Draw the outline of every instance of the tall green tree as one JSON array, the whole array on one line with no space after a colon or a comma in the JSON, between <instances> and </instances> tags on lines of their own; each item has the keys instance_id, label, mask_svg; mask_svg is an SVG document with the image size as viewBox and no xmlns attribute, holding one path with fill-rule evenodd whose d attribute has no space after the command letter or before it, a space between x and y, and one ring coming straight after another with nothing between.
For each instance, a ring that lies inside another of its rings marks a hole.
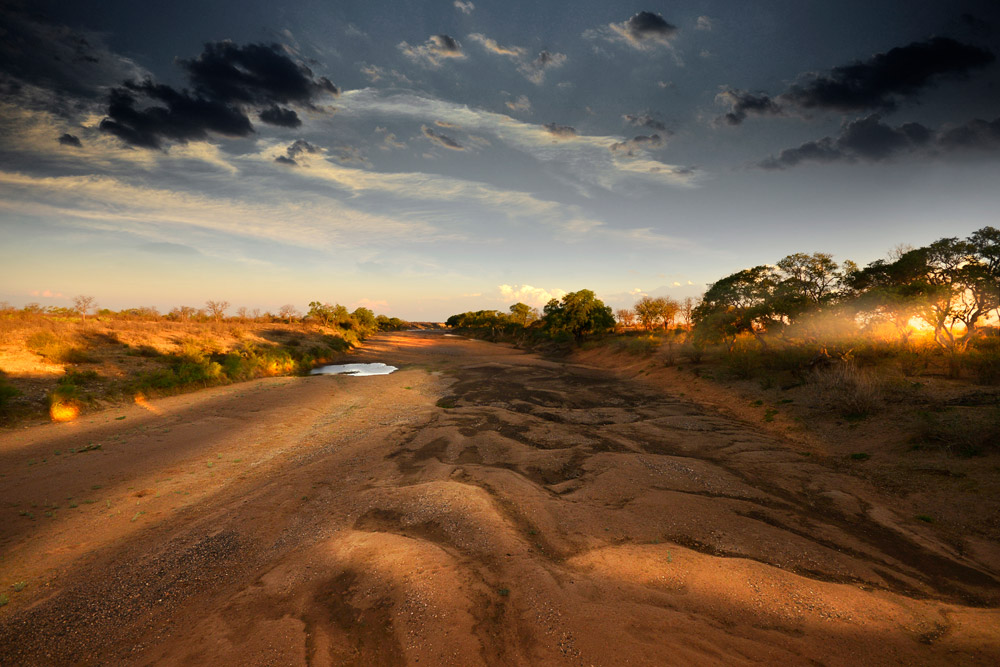
<instances>
[{"instance_id":1,"label":"tall green tree","mask_svg":"<svg viewBox=\"0 0 1000 667\"><path fill-rule=\"evenodd\" d=\"M762 334L775 327L783 325L783 320L775 311L775 295L782 278L775 267L762 265L734 273L710 285L701 301L692 314L695 326L695 337L701 342L728 341L731 349L739 333L751 333L766 347Z\"/></svg>"},{"instance_id":2,"label":"tall green tree","mask_svg":"<svg viewBox=\"0 0 1000 667\"><path fill-rule=\"evenodd\" d=\"M511 321L526 327L539 317L537 309L521 302L519 302L509 307Z\"/></svg>"},{"instance_id":3,"label":"tall green tree","mask_svg":"<svg viewBox=\"0 0 1000 667\"><path fill-rule=\"evenodd\" d=\"M611 307L607 306L590 290L584 289L564 295L561 300L551 299L544 308L543 319L547 330L553 333L564 332L571 333L578 342L588 335L606 332L614 328L615 322Z\"/></svg>"}]
</instances>

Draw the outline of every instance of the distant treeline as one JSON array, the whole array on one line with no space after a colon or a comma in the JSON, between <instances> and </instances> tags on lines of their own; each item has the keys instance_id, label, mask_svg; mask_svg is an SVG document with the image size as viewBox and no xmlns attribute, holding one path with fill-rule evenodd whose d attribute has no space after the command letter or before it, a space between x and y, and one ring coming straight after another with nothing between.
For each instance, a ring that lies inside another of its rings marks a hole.
<instances>
[{"instance_id":1,"label":"distant treeline","mask_svg":"<svg viewBox=\"0 0 1000 667\"><path fill-rule=\"evenodd\" d=\"M738 271L711 284L700 299L687 299L682 303L666 297L642 297L632 309L611 310L589 290L581 290L550 301L541 313L521 302L510 307L510 312L484 310L453 315L446 323L450 326L480 331L493 337L528 336L538 339L582 339L586 336L641 327L648 330L675 330L696 347L722 343L731 348L740 337L751 337L764 349L777 340L810 342L887 332L903 343L923 328L939 347L960 353L982 332L1000 308L1000 230L986 226L966 238L946 237L920 248L898 247L885 259L876 260L863 268L848 260L839 265L829 253L794 253L771 265L762 265Z\"/></svg>"},{"instance_id":2,"label":"distant treeline","mask_svg":"<svg viewBox=\"0 0 1000 667\"><path fill-rule=\"evenodd\" d=\"M44 307L35 302L18 309L5 302L0 302L0 315L29 317L39 315L61 318L86 318L91 315L103 320L192 322L197 323L225 322L253 323L311 323L356 332L361 338L375 332L400 330L410 328L410 323L399 318L377 315L368 308L360 307L352 311L341 305L312 301L305 315L293 305L287 304L278 309L277 313L241 307L229 314L230 304L225 301L207 301L204 307L178 306L165 313L152 306L143 306L123 309L119 311L96 307L94 297L80 295L73 298L73 307L50 306Z\"/></svg>"},{"instance_id":3,"label":"distant treeline","mask_svg":"<svg viewBox=\"0 0 1000 667\"><path fill-rule=\"evenodd\" d=\"M589 335L603 333L613 330L616 324L611 308L605 305L592 291L584 289L564 295L561 300L551 299L540 314L537 309L520 302L511 306L508 313L495 310L483 310L453 315L445 322L448 326L482 331L495 338L530 334L533 338L563 340L574 339L578 341Z\"/></svg>"}]
</instances>

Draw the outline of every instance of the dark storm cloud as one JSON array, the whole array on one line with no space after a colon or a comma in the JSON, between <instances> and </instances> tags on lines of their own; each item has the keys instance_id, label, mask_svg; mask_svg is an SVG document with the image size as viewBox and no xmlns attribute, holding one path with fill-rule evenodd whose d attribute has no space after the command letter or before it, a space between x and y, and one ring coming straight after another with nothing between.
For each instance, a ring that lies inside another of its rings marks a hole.
<instances>
[{"instance_id":1,"label":"dark storm cloud","mask_svg":"<svg viewBox=\"0 0 1000 667\"><path fill-rule=\"evenodd\" d=\"M461 151L465 150L465 147L460 144L455 140L447 135L440 133L438 133L425 125L421 128L424 135L433 142L445 148L452 150Z\"/></svg>"},{"instance_id":2,"label":"dark storm cloud","mask_svg":"<svg viewBox=\"0 0 1000 667\"><path fill-rule=\"evenodd\" d=\"M127 78L141 78L145 72L134 63L110 51L98 34L53 24L29 3L0 2L0 90L5 97L27 107L40 108L68 117L80 112L90 102L106 95L108 88Z\"/></svg>"},{"instance_id":3,"label":"dark storm cloud","mask_svg":"<svg viewBox=\"0 0 1000 667\"><path fill-rule=\"evenodd\" d=\"M993 31L993 27L991 23L980 18L972 14L965 13L960 16L962 22L971 33L978 37L989 37Z\"/></svg>"},{"instance_id":4,"label":"dark storm cloud","mask_svg":"<svg viewBox=\"0 0 1000 667\"><path fill-rule=\"evenodd\" d=\"M259 113L259 119L264 122L272 125L291 128L295 128L301 126L302 122L294 110L273 105Z\"/></svg>"},{"instance_id":5,"label":"dark storm cloud","mask_svg":"<svg viewBox=\"0 0 1000 667\"><path fill-rule=\"evenodd\" d=\"M665 145L664 139L658 134L654 134L648 136L640 135L626 141L613 143L609 147L612 153L633 157L647 149L654 149L659 148Z\"/></svg>"},{"instance_id":6,"label":"dark storm cloud","mask_svg":"<svg viewBox=\"0 0 1000 667\"><path fill-rule=\"evenodd\" d=\"M859 111L870 110L890 111L896 108L900 101L915 98L925 89L946 78L960 78L995 61L995 55L987 50L942 36L921 42L916 42L875 55L867 60L833 68L827 73L808 75L777 97L728 88L716 97L716 102L730 105L730 111L716 121L738 126L749 115L780 115L790 107L805 110Z\"/></svg>"},{"instance_id":7,"label":"dark storm cloud","mask_svg":"<svg viewBox=\"0 0 1000 667\"><path fill-rule=\"evenodd\" d=\"M277 156L274 161L281 164L293 166L298 166L297 158L304 154L312 154L319 153L321 149L302 139L298 139L289 145L286 149L286 154Z\"/></svg>"},{"instance_id":8,"label":"dark storm cloud","mask_svg":"<svg viewBox=\"0 0 1000 667\"><path fill-rule=\"evenodd\" d=\"M635 127L649 128L661 132L667 132L666 124L649 114L624 114L622 117L630 126Z\"/></svg>"},{"instance_id":9,"label":"dark storm cloud","mask_svg":"<svg viewBox=\"0 0 1000 667\"><path fill-rule=\"evenodd\" d=\"M962 125L949 128L941 132L938 138L938 144L941 149L946 150L972 149L989 150L1000 149L1000 116L992 121L988 121L980 119L974 119Z\"/></svg>"},{"instance_id":10,"label":"dark storm cloud","mask_svg":"<svg viewBox=\"0 0 1000 667\"><path fill-rule=\"evenodd\" d=\"M961 125L947 127L936 132L919 123L907 123L894 127L883 123L878 113L846 124L837 138L826 137L820 140L807 142L797 147L784 150L779 154L761 161L757 166L766 169L784 169L796 166L803 162L865 161L870 162L884 161L900 155L924 149L924 153L941 155L962 150L1000 150L1000 118L990 121L975 119Z\"/></svg>"},{"instance_id":11,"label":"dark storm cloud","mask_svg":"<svg viewBox=\"0 0 1000 667\"><path fill-rule=\"evenodd\" d=\"M730 125L738 125L744 121L749 114L764 115L768 114L777 115L782 113L781 107L769 95L762 93L756 94L748 91L726 88L716 96L716 103L726 104L730 107L730 111L716 119L716 123L724 123Z\"/></svg>"},{"instance_id":12,"label":"dark storm cloud","mask_svg":"<svg viewBox=\"0 0 1000 667\"><path fill-rule=\"evenodd\" d=\"M205 44L204 51L196 59L178 61L198 94L211 99L233 103L266 105L274 103L310 105L315 98L325 93L339 95L339 89L325 77L314 78L312 71L303 64L293 61L278 44L250 44L242 46L226 41Z\"/></svg>"},{"instance_id":13,"label":"dark storm cloud","mask_svg":"<svg viewBox=\"0 0 1000 667\"><path fill-rule=\"evenodd\" d=\"M127 82L111 91L106 117L100 124L101 130L114 134L130 145L147 148L162 148L165 141L182 142L207 139L209 132L232 137L247 137L254 131L246 107L265 106L258 116L263 122L284 127L297 127L302 124L296 112L278 104L294 104L313 109L316 100L325 95L337 95L340 90L325 77L315 78L309 68L292 60L279 45L252 44L240 47L229 42L206 43L204 52L197 58L179 61L195 91L176 89L147 79L141 83Z\"/></svg>"},{"instance_id":14,"label":"dark storm cloud","mask_svg":"<svg viewBox=\"0 0 1000 667\"><path fill-rule=\"evenodd\" d=\"M79 138L74 135L67 133L65 133L58 138L58 143L62 145L80 148L82 144Z\"/></svg>"},{"instance_id":15,"label":"dark storm cloud","mask_svg":"<svg viewBox=\"0 0 1000 667\"><path fill-rule=\"evenodd\" d=\"M916 42L878 54L865 61L835 68L827 74L816 76L812 80L791 86L782 97L803 108L817 108L844 111L856 111L868 109L894 109L900 98L911 98L940 78L950 76L960 77L995 61L995 56L987 50L943 37L938 37L924 42Z\"/></svg>"},{"instance_id":16,"label":"dark storm cloud","mask_svg":"<svg viewBox=\"0 0 1000 667\"><path fill-rule=\"evenodd\" d=\"M289 157L294 158L305 153L311 154L320 153L320 148L302 139L298 139L288 146L287 153Z\"/></svg>"},{"instance_id":17,"label":"dark storm cloud","mask_svg":"<svg viewBox=\"0 0 1000 667\"><path fill-rule=\"evenodd\" d=\"M548 123L543 125L544 129L554 136L563 139L569 139L577 136L577 132L576 129L570 126L560 125L554 123Z\"/></svg>"},{"instance_id":18,"label":"dark storm cloud","mask_svg":"<svg viewBox=\"0 0 1000 667\"><path fill-rule=\"evenodd\" d=\"M661 15L646 11L641 11L622 23L610 25L611 29L633 46L637 48L645 48L649 45L666 44L677 32L677 27L667 22Z\"/></svg>"},{"instance_id":19,"label":"dark storm cloud","mask_svg":"<svg viewBox=\"0 0 1000 667\"><path fill-rule=\"evenodd\" d=\"M247 115L238 107L214 100L191 96L187 91L178 91L170 87L147 80L139 84L128 83L111 91L106 118L102 120L99 127L103 131L113 134L132 146L157 149L162 147L164 141L183 142L206 139L210 131L221 135L233 137L246 137L254 131ZM139 95L144 99L153 101L153 105L139 108Z\"/></svg>"},{"instance_id":20,"label":"dark storm cloud","mask_svg":"<svg viewBox=\"0 0 1000 667\"><path fill-rule=\"evenodd\" d=\"M897 153L926 145L931 137L931 131L926 127L918 123L907 123L897 127L892 127L881 122L879 114L873 115L848 123L837 141L837 147L845 153L870 161L877 161L886 159Z\"/></svg>"},{"instance_id":21,"label":"dark storm cloud","mask_svg":"<svg viewBox=\"0 0 1000 667\"><path fill-rule=\"evenodd\" d=\"M831 162L846 159L845 155L834 146L834 142L829 136L819 140L807 142L797 147L783 150L776 156L769 157L757 164L758 167L769 170L780 170L793 167L805 161L820 162Z\"/></svg>"}]
</instances>

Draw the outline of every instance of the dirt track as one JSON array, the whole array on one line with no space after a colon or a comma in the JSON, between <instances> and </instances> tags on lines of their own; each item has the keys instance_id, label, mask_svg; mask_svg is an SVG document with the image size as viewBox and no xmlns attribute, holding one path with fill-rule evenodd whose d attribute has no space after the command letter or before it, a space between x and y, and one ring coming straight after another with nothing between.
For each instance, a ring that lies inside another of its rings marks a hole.
<instances>
[{"instance_id":1,"label":"dirt track","mask_svg":"<svg viewBox=\"0 0 1000 667\"><path fill-rule=\"evenodd\" d=\"M12 601L0 610L0 664L527 664L1000 664L1000 571L901 525L888 499L842 470L801 454L789 443L660 389L617 378L606 370L551 361L508 348L431 333L383 335L355 357L398 364L403 370L389 376L280 378L210 390L89 416L75 423L38 426L0 434L0 585Z\"/></svg>"}]
</instances>

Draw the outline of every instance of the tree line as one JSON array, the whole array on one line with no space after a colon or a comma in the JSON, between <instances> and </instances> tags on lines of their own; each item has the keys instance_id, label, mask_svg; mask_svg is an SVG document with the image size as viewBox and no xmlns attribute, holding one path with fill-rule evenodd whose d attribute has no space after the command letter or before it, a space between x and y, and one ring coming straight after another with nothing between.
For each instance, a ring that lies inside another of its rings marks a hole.
<instances>
[{"instance_id":1,"label":"tree line","mask_svg":"<svg viewBox=\"0 0 1000 667\"><path fill-rule=\"evenodd\" d=\"M527 332L536 337L580 340L586 336L639 327L649 331L673 329L688 332L695 347L723 343L731 349L740 336L753 337L765 350L774 339L801 339L816 342L830 337L854 335L889 326L903 343L915 333L914 320L922 324L938 347L957 352L964 351L992 318L1000 315L1000 230L987 226L965 238L945 237L921 248L897 247L888 258L876 260L862 268L850 260L838 264L829 253L793 253L770 265L760 265L738 271L710 284L700 299L643 296L633 307L613 311L586 288L549 301L541 313L522 302L512 305L507 312L496 310L470 311L448 317L447 326L485 331L493 337Z\"/></svg>"},{"instance_id":2,"label":"tree line","mask_svg":"<svg viewBox=\"0 0 1000 667\"><path fill-rule=\"evenodd\" d=\"M986 226L966 238L946 237L920 248L899 247L886 259L879 259L862 268L849 260L839 265L828 253L791 254L774 265L762 265L738 271L710 285L692 314L695 343L726 342L731 346L740 334L752 335L766 349L768 337L785 334L817 339L825 335L869 330L889 324L903 343L913 335L915 319L926 327L937 346L957 352L963 351L1000 307L1000 230Z\"/></svg>"},{"instance_id":3,"label":"tree line","mask_svg":"<svg viewBox=\"0 0 1000 667\"><path fill-rule=\"evenodd\" d=\"M589 335L605 333L614 329L616 322L611 308L603 303L591 290L585 289L568 293L560 299L550 299L541 312L521 302L510 306L508 313L496 310L471 311L450 316L446 322L447 326L470 329L486 330L494 336L504 333L508 335L529 332L538 337L580 340Z\"/></svg>"},{"instance_id":4,"label":"tree line","mask_svg":"<svg viewBox=\"0 0 1000 667\"><path fill-rule=\"evenodd\" d=\"M162 321L207 323L216 322L309 324L313 323L355 332L364 335L384 331L394 331L410 328L410 323L397 317L390 317L381 314L377 315L370 309L361 306L350 312L345 306L315 301L311 302L305 314L292 304L285 304L275 312L240 307L231 312L231 305L228 301L216 300L206 300L204 307L178 306L165 313L152 306L126 308L118 311L98 307L94 296L78 295L72 299L73 307L53 306L44 307L37 303L29 303L19 310L6 302L0 302L0 314L29 316L40 315L69 318L95 316L102 319L113 319L131 321Z\"/></svg>"}]
</instances>

